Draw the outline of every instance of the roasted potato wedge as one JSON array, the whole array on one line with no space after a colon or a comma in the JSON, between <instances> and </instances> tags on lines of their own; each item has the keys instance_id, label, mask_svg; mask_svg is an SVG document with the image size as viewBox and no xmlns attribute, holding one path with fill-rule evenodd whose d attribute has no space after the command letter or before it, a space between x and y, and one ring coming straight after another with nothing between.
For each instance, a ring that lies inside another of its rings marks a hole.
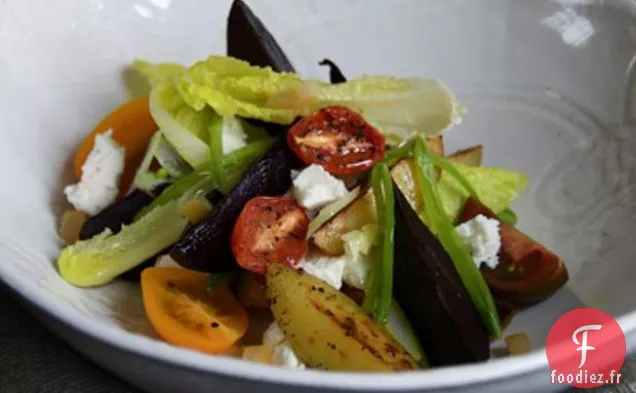
<instances>
[{"instance_id":1,"label":"roasted potato wedge","mask_svg":"<svg viewBox=\"0 0 636 393\"><path fill-rule=\"evenodd\" d=\"M460 150L448 156L447 159L454 163L457 163L469 166L473 166L477 167L482 165L483 147L482 145L477 145L464 149Z\"/></svg>"},{"instance_id":2,"label":"roasted potato wedge","mask_svg":"<svg viewBox=\"0 0 636 393\"><path fill-rule=\"evenodd\" d=\"M312 243L326 254L334 256L341 255L345 252L342 236L347 233L359 229L368 224L376 223L375 201L372 189L368 189L330 220L325 223L320 229L316 231L312 238Z\"/></svg>"},{"instance_id":3,"label":"roasted potato wedge","mask_svg":"<svg viewBox=\"0 0 636 393\"><path fill-rule=\"evenodd\" d=\"M312 237L313 244L326 254L331 255L340 255L344 253L344 243L342 239L342 235L355 230L359 229L368 224L372 224L376 222L376 209L374 195L372 189L368 188L364 193L322 226ZM398 186L407 197L413 208L420 207L422 202L419 192L415 184L415 179L412 173L414 163L412 159L403 159L393 166L391 173L393 178Z\"/></svg>"},{"instance_id":4,"label":"roasted potato wedge","mask_svg":"<svg viewBox=\"0 0 636 393\"><path fill-rule=\"evenodd\" d=\"M419 211L423 206L423 201L416 183L415 168L415 161L411 158L407 158L401 160L391 168L391 174L393 179L399 188L406 197L409 203L414 210Z\"/></svg>"},{"instance_id":5,"label":"roasted potato wedge","mask_svg":"<svg viewBox=\"0 0 636 393\"><path fill-rule=\"evenodd\" d=\"M444 157L444 145L443 136L439 135L434 137L427 139L427 144L429 148L433 152L440 156Z\"/></svg>"},{"instance_id":6,"label":"roasted potato wedge","mask_svg":"<svg viewBox=\"0 0 636 393\"><path fill-rule=\"evenodd\" d=\"M342 239L342 235L361 228L365 225L376 223L375 201L372 189L368 189L333 218L325 223L312 237L312 243L326 254L335 256L344 254L344 243ZM412 159L402 159L390 169L393 179L415 209L421 208L422 201L415 183L414 170L414 163ZM441 136L428 139L428 147L438 155L443 155L443 140Z\"/></svg>"},{"instance_id":7,"label":"roasted potato wedge","mask_svg":"<svg viewBox=\"0 0 636 393\"><path fill-rule=\"evenodd\" d=\"M308 367L341 371L391 371L408 370L418 368L418 364L398 342L376 325L359 307L353 300L320 280L280 264L274 264L269 267L267 274L267 293L273 314L280 327L295 353Z\"/></svg>"}]
</instances>

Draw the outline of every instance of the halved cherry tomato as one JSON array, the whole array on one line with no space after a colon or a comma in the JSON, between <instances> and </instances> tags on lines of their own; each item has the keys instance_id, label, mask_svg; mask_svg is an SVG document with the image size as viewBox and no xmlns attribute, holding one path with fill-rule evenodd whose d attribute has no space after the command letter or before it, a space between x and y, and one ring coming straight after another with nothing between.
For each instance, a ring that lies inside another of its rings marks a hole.
<instances>
[{"instance_id":1,"label":"halved cherry tomato","mask_svg":"<svg viewBox=\"0 0 636 393\"><path fill-rule=\"evenodd\" d=\"M568 282L568 275L566 267L560 258L545 247L510 225L499 220L502 246L499 255L500 263L494 270L482 266L481 271L494 294L502 299L515 305L533 304L546 299ZM467 221L480 214L490 218L498 219L494 213L473 198L468 199L461 216L461 222Z\"/></svg>"},{"instance_id":2,"label":"halved cherry tomato","mask_svg":"<svg viewBox=\"0 0 636 393\"><path fill-rule=\"evenodd\" d=\"M79 179L82 174L82 166L93 148L96 135L112 129L112 139L125 149L125 168L120 181L120 198L126 194L132 182L138 167L141 163L151 137L159 129L149 112L149 100L147 96L131 101L119 107L102 119L83 142L75 155L74 164L75 175Z\"/></svg>"},{"instance_id":3,"label":"halved cherry tomato","mask_svg":"<svg viewBox=\"0 0 636 393\"><path fill-rule=\"evenodd\" d=\"M206 291L207 274L179 268L162 268L154 267L145 269L141 275L141 283L144 305L149 321L159 336L172 344L209 353L231 353L236 343L246 333L248 326L248 315L229 290L225 284L210 292Z\"/></svg>"},{"instance_id":4,"label":"halved cherry tomato","mask_svg":"<svg viewBox=\"0 0 636 393\"><path fill-rule=\"evenodd\" d=\"M321 109L302 119L291 128L287 135L288 144L294 153L306 164L317 164L322 166L330 173L337 176L346 176L359 174L369 169L377 162L383 158L385 147L385 138L359 114L345 107L339 106L332 106Z\"/></svg>"},{"instance_id":5,"label":"halved cherry tomato","mask_svg":"<svg viewBox=\"0 0 636 393\"><path fill-rule=\"evenodd\" d=\"M246 269L255 273L262 274L266 273L268 265L275 263L284 263L290 266L295 265L306 252L308 245L306 238L309 222L309 218L303 208L299 206L294 198L288 197L257 197L250 200L243 209L236 223L232 234L231 245L235 257L239 265Z\"/></svg>"}]
</instances>

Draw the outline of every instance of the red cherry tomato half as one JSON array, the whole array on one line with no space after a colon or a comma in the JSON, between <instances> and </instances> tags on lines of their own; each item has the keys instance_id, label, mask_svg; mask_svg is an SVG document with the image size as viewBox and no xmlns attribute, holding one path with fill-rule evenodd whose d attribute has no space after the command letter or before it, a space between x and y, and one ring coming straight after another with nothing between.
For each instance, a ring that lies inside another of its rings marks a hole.
<instances>
[{"instance_id":1,"label":"red cherry tomato half","mask_svg":"<svg viewBox=\"0 0 636 393\"><path fill-rule=\"evenodd\" d=\"M262 274L266 273L268 265L272 263L284 263L290 266L295 265L304 255L308 246L306 236L310 220L303 208L299 206L294 198L286 197L257 197L250 200L243 209L236 223L232 234L231 245L235 257L239 265L246 269L255 273Z\"/></svg>"},{"instance_id":2,"label":"red cherry tomato half","mask_svg":"<svg viewBox=\"0 0 636 393\"><path fill-rule=\"evenodd\" d=\"M310 115L303 118L290 129L287 136L288 144L292 150L304 163L321 165L330 173L337 176L346 176L359 174L369 169L384 156L385 142L384 136L372 126L359 114L345 107L339 106L332 106L321 109Z\"/></svg>"},{"instance_id":3,"label":"red cherry tomato half","mask_svg":"<svg viewBox=\"0 0 636 393\"><path fill-rule=\"evenodd\" d=\"M520 305L537 303L549 297L568 281L568 275L565 265L559 257L545 247L510 225L500 221L501 247L499 255L500 263L494 270L482 266L481 271L494 294L500 298L511 303ZM467 221L480 214L490 218L498 218L493 212L471 197L466 203L461 216L461 222Z\"/></svg>"}]
</instances>

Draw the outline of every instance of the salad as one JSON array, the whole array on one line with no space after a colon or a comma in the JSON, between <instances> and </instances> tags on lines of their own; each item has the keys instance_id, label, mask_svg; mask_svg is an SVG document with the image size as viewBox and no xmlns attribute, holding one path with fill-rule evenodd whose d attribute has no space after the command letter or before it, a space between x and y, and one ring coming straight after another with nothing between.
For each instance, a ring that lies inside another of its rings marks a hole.
<instances>
[{"instance_id":1,"label":"salad","mask_svg":"<svg viewBox=\"0 0 636 393\"><path fill-rule=\"evenodd\" d=\"M510 206L527 185L527 177L513 170L482 167L482 145L446 154L443 135L460 124L465 109L443 82L433 79L368 76L349 80L330 59L319 63L330 68L330 83L302 78L256 16L239 0L233 3L228 20L228 56L213 56L189 66L136 60L132 65L149 80L151 94L124 104L102 120L78 149L73 166L78 180L63 190L73 208L64 214L60 231L65 245L56 262L60 274L70 285L95 288L121 279L139 284L148 321L161 338L178 347L290 367L350 371L397 371L484 361L490 357L490 342L499 339L516 312L551 297L569 278L562 259L515 227L516 217ZM528 351L528 339L522 334L505 337L510 354Z\"/></svg>"}]
</instances>

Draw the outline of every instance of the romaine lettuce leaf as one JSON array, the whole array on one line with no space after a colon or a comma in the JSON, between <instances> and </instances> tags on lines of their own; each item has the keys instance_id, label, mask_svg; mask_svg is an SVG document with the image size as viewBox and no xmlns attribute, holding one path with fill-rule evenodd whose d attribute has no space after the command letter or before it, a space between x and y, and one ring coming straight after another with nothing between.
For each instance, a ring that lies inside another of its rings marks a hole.
<instances>
[{"instance_id":1,"label":"romaine lettuce leaf","mask_svg":"<svg viewBox=\"0 0 636 393\"><path fill-rule=\"evenodd\" d=\"M208 193L215 189L216 185L213 177L210 172L202 171L201 172L195 171L182 176L177 179L158 196L153 200L151 204L142 209L135 217L134 222L136 222L152 212L156 209L176 200L178 207L189 200L198 197L203 197Z\"/></svg>"},{"instance_id":2,"label":"romaine lettuce leaf","mask_svg":"<svg viewBox=\"0 0 636 393\"><path fill-rule=\"evenodd\" d=\"M137 168L132 187L141 189L150 192L158 185L176 177L180 176L191 171L188 165L184 163L164 137L160 131L154 134L149 143L141 163ZM150 169L156 158L162 168L154 172Z\"/></svg>"},{"instance_id":3,"label":"romaine lettuce leaf","mask_svg":"<svg viewBox=\"0 0 636 393\"><path fill-rule=\"evenodd\" d=\"M210 154L230 154L252 143L261 142L272 138L261 128L253 126L234 116L220 116L210 107L206 106L198 110L193 109L182 100L175 86L171 84L165 84L153 89L150 98L150 111L165 138L174 148L180 157L196 170L201 170L207 168L212 164ZM215 131L222 133L221 139L216 138L213 145L209 135ZM222 146L216 146L219 141Z\"/></svg>"},{"instance_id":4,"label":"romaine lettuce leaf","mask_svg":"<svg viewBox=\"0 0 636 393\"><path fill-rule=\"evenodd\" d=\"M421 78L405 78L374 76L349 81L345 83L322 86L319 91L316 107L322 107L335 104L349 107L364 114L365 118L383 132L390 143L396 144L417 135L434 136L446 131L456 124L460 123L465 108L457 102L451 90L441 82L437 80Z\"/></svg>"},{"instance_id":5,"label":"romaine lettuce leaf","mask_svg":"<svg viewBox=\"0 0 636 393\"><path fill-rule=\"evenodd\" d=\"M425 355L424 350L416 335L413 327L396 300L392 300L391 306L389 312L388 321L386 326L388 331L409 353L416 360L424 367L428 367L428 362Z\"/></svg>"},{"instance_id":6,"label":"romaine lettuce leaf","mask_svg":"<svg viewBox=\"0 0 636 393\"><path fill-rule=\"evenodd\" d=\"M156 181L159 181L158 177L152 172L150 170L156 152L160 143L162 137L160 132L156 132L151 138L141 163L137 168L135 176L133 180L132 187L148 191L152 190L156 185Z\"/></svg>"},{"instance_id":7,"label":"romaine lettuce leaf","mask_svg":"<svg viewBox=\"0 0 636 393\"><path fill-rule=\"evenodd\" d=\"M92 287L106 284L122 273L136 266L177 241L185 229L188 221L179 215L177 202L173 201L155 209L140 220L123 228L119 233L114 234L108 229L102 233L90 239L78 242L65 248L60 254L57 263L60 274L64 280L76 286L83 287Z\"/></svg>"},{"instance_id":8,"label":"romaine lettuce leaf","mask_svg":"<svg viewBox=\"0 0 636 393\"><path fill-rule=\"evenodd\" d=\"M192 171L192 168L183 160L172 146L166 139L160 131L159 133L161 136L155 151L154 156L156 160L165 171L172 177L176 178Z\"/></svg>"},{"instance_id":9,"label":"romaine lettuce leaf","mask_svg":"<svg viewBox=\"0 0 636 393\"><path fill-rule=\"evenodd\" d=\"M352 231L347 233L342 236L344 243L345 253L352 257L356 257L361 254L369 255L372 248L378 244L378 227L374 224L367 224L359 230Z\"/></svg>"},{"instance_id":10,"label":"romaine lettuce leaf","mask_svg":"<svg viewBox=\"0 0 636 393\"><path fill-rule=\"evenodd\" d=\"M343 274L343 281L354 288L365 289L370 275L374 257L372 256L374 247L378 245L378 229L376 224L368 224L357 230L351 231L342 236L345 252L345 266Z\"/></svg>"},{"instance_id":11,"label":"romaine lettuce leaf","mask_svg":"<svg viewBox=\"0 0 636 393\"><path fill-rule=\"evenodd\" d=\"M166 183L170 181L170 174L164 169L162 168L156 171L146 171L139 174L135 179L135 187L150 192L160 185Z\"/></svg>"},{"instance_id":12,"label":"romaine lettuce leaf","mask_svg":"<svg viewBox=\"0 0 636 393\"><path fill-rule=\"evenodd\" d=\"M196 170L204 168L208 161L208 146L206 142L209 125L219 116L210 108L204 108L198 111L190 107L182 100L175 87L171 84L164 84L153 89L150 96L150 112L166 139L186 162Z\"/></svg>"},{"instance_id":13,"label":"romaine lettuce leaf","mask_svg":"<svg viewBox=\"0 0 636 393\"><path fill-rule=\"evenodd\" d=\"M146 77L151 87L155 87L170 80L186 71L186 67L182 65L173 63L152 63L138 59L133 62L133 67L139 72Z\"/></svg>"},{"instance_id":14,"label":"romaine lettuce leaf","mask_svg":"<svg viewBox=\"0 0 636 393\"><path fill-rule=\"evenodd\" d=\"M207 107L211 107L219 114L223 116L238 116L263 120L283 124L290 124L297 114L291 109L266 107L269 98L300 86L303 82L297 74L275 72L270 68L252 66L248 63L231 57L212 56L205 60L198 62L191 67L182 75L176 79L175 83L180 95L187 104L196 110L202 110Z\"/></svg>"},{"instance_id":15,"label":"romaine lettuce leaf","mask_svg":"<svg viewBox=\"0 0 636 393\"><path fill-rule=\"evenodd\" d=\"M199 62L171 79L171 95L177 93L184 104L196 111L202 111L209 107L222 116L238 116L289 125L297 116L305 115L307 109L315 109L331 105L343 105L364 113L365 118L381 130L392 143L398 143L417 134L432 136L443 132L460 122L464 108L458 103L450 90L440 81L425 78L365 77L335 85L315 81L303 80L296 74L275 72L271 69L252 66L247 63L230 57L212 56L206 60ZM307 101L300 106L299 100Z\"/></svg>"},{"instance_id":16,"label":"romaine lettuce leaf","mask_svg":"<svg viewBox=\"0 0 636 393\"><path fill-rule=\"evenodd\" d=\"M524 174L510 170L495 168L472 167L454 163L455 167L462 173L471 184L477 193L482 203L498 214L509 206L510 204L527 186L528 180ZM437 186L440 198L444 209L453 223L456 220L468 198L468 193L454 177L443 171Z\"/></svg>"}]
</instances>

